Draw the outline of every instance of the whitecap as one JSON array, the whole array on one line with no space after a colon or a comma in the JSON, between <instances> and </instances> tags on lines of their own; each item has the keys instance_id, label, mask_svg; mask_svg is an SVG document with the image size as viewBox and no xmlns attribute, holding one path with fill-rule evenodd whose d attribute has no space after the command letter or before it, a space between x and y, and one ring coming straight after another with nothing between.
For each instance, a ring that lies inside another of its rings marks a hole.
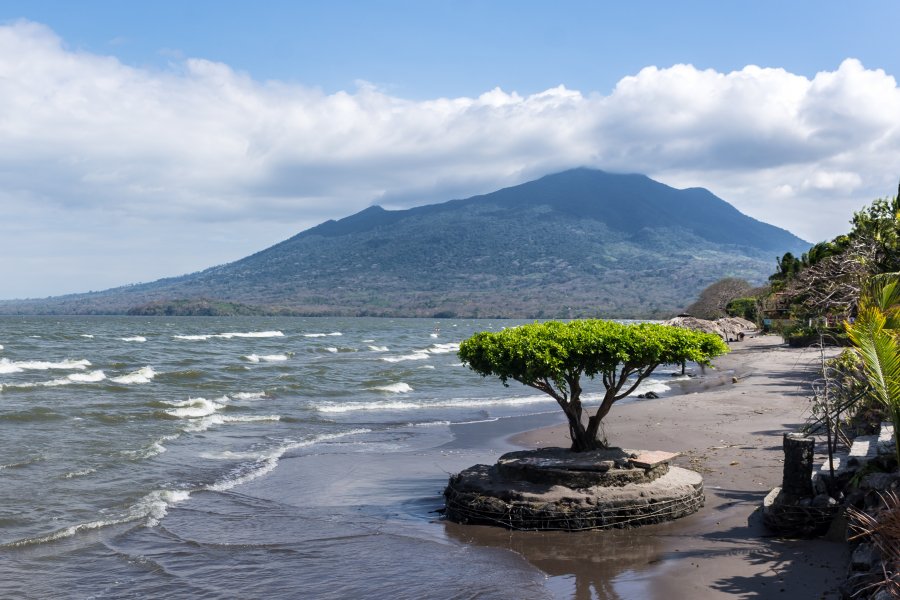
<instances>
[{"instance_id":1,"label":"whitecap","mask_svg":"<svg viewBox=\"0 0 900 600\"><path fill-rule=\"evenodd\" d=\"M327 337L340 336L344 335L340 332L332 332L330 333L315 333L303 334L304 337L311 338Z\"/></svg>"},{"instance_id":2,"label":"whitecap","mask_svg":"<svg viewBox=\"0 0 900 600\"><path fill-rule=\"evenodd\" d=\"M81 334L81 337L89 339L93 339L94 337L94 335L90 334Z\"/></svg>"},{"instance_id":3,"label":"whitecap","mask_svg":"<svg viewBox=\"0 0 900 600\"><path fill-rule=\"evenodd\" d=\"M267 396L266 391L260 392L241 392L233 395L232 398L239 400L254 400L263 398Z\"/></svg>"},{"instance_id":4,"label":"whitecap","mask_svg":"<svg viewBox=\"0 0 900 600\"><path fill-rule=\"evenodd\" d=\"M326 350L327 351L331 353L336 353L338 352L338 348L334 347L327 347Z\"/></svg>"},{"instance_id":5,"label":"whitecap","mask_svg":"<svg viewBox=\"0 0 900 600\"><path fill-rule=\"evenodd\" d=\"M405 361L422 360L426 360L430 358L429 354L425 351L415 351L414 353L400 356L382 357L381 360L386 362L395 363Z\"/></svg>"},{"instance_id":6,"label":"whitecap","mask_svg":"<svg viewBox=\"0 0 900 600\"><path fill-rule=\"evenodd\" d=\"M210 415L223 408L228 399L227 397L223 397L216 401L209 400L199 397L177 402L165 402L175 407L164 411L169 415L181 418L198 418Z\"/></svg>"},{"instance_id":7,"label":"whitecap","mask_svg":"<svg viewBox=\"0 0 900 600\"><path fill-rule=\"evenodd\" d=\"M459 343L445 343L441 344L434 344L426 351L432 354L441 354L455 352L459 350Z\"/></svg>"},{"instance_id":8,"label":"whitecap","mask_svg":"<svg viewBox=\"0 0 900 600\"><path fill-rule=\"evenodd\" d=\"M258 338L281 337L285 334L280 331L262 331L260 332L230 332L215 334L185 335L174 335L173 338L177 339L193 341L201 341L216 338L221 339L244 338Z\"/></svg>"},{"instance_id":9,"label":"whitecap","mask_svg":"<svg viewBox=\"0 0 900 600\"><path fill-rule=\"evenodd\" d=\"M405 382L398 382L398 383L381 386L376 386L371 389L393 393L405 393L412 392L413 388Z\"/></svg>"},{"instance_id":10,"label":"whitecap","mask_svg":"<svg viewBox=\"0 0 900 600\"><path fill-rule=\"evenodd\" d=\"M184 490L161 490L150 493L143 498L131 509L132 516L136 519L147 517L147 527L155 527L162 518L167 514L168 508L172 505L185 501L190 497L190 491Z\"/></svg>"},{"instance_id":11,"label":"whitecap","mask_svg":"<svg viewBox=\"0 0 900 600\"><path fill-rule=\"evenodd\" d=\"M203 452L199 454L200 458L211 460L245 460L250 459L254 460L262 457L264 453L256 452L237 452L226 450L227 451L211 452Z\"/></svg>"},{"instance_id":12,"label":"whitecap","mask_svg":"<svg viewBox=\"0 0 900 600\"><path fill-rule=\"evenodd\" d=\"M316 410L325 413L343 413L359 411L397 411L445 408L458 408L481 409L490 406L524 406L538 404L556 403L550 396L526 396L513 398L464 398L422 402L403 401L324 403L316 406Z\"/></svg>"},{"instance_id":13,"label":"whitecap","mask_svg":"<svg viewBox=\"0 0 900 600\"><path fill-rule=\"evenodd\" d=\"M96 383L106 379L105 373L101 370L96 370L85 373L74 373L62 378L36 384L42 386L51 387L74 384ZM22 384L21 387L28 387L28 384Z\"/></svg>"},{"instance_id":14,"label":"whitecap","mask_svg":"<svg viewBox=\"0 0 900 600\"><path fill-rule=\"evenodd\" d=\"M368 347L371 351L376 352L386 352L390 349L386 346L381 346L369 345Z\"/></svg>"},{"instance_id":15,"label":"whitecap","mask_svg":"<svg viewBox=\"0 0 900 600\"><path fill-rule=\"evenodd\" d=\"M344 413L356 411L365 411L382 410L386 411L401 410L410 410L424 408L426 405L419 403L395 401L389 402L361 402L350 404L323 404L316 407L319 412L328 413Z\"/></svg>"},{"instance_id":16,"label":"whitecap","mask_svg":"<svg viewBox=\"0 0 900 600\"><path fill-rule=\"evenodd\" d=\"M167 448L164 446L164 442L174 440L181 436L177 433L170 435L165 435L149 444L148 446L139 450L123 451L122 453L127 456L137 459L144 459L153 457L166 452Z\"/></svg>"},{"instance_id":17,"label":"whitecap","mask_svg":"<svg viewBox=\"0 0 900 600\"><path fill-rule=\"evenodd\" d=\"M260 338L283 337L284 333L280 331L263 331L259 332L232 332L219 334L215 336L226 339L237 338Z\"/></svg>"},{"instance_id":18,"label":"whitecap","mask_svg":"<svg viewBox=\"0 0 900 600\"><path fill-rule=\"evenodd\" d=\"M223 415L218 413L198 419L193 419L183 430L191 433L205 431L212 427L228 423L243 423L273 421L280 421L281 415L251 415L237 416Z\"/></svg>"},{"instance_id":19,"label":"whitecap","mask_svg":"<svg viewBox=\"0 0 900 600\"><path fill-rule=\"evenodd\" d=\"M86 476L97 471L93 468L86 469L75 471L67 473L63 476L65 479L69 479Z\"/></svg>"},{"instance_id":20,"label":"whitecap","mask_svg":"<svg viewBox=\"0 0 900 600\"><path fill-rule=\"evenodd\" d=\"M435 366L433 365L421 365L423 366L419 366L418 369L422 369L431 370L435 369Z\"/></svg>"},{"instance_id":21,"label":"whitecap","mask_svg":"<svg viewBox=\"0 0 900 600\"><path fill-rule=\"evenodd\" d=\"M87 360L66 360L57 362L45 361L11 361L8 359L4 358L0 360L0 374L5 374L18 373L27 370L83 370L92 364Z\"/></svg>"},{"instance_id":22,"label":"whitecap","mask_svg":"<svg viewBox=\"0 0 900 600\"><path fill-rule=\"evenodd\" d=\"M66 379L72 382L79 383L93 383L103 381L106 377L105 373L101 370L96 370L85 373L76 373L68 375Z\"/></svg>"},{"instance_id":23,"label":"whitecap","mask_svg":"<svg viewBox=\"0 0 900 600\"><path fill-rule=\"evenodd\" d=\"M253 363L257 363L260 362L260 357L256 354L251 354L243 357L246 360Z\"/></svg>"},{"instance_id":24,"label":"whitecap","mask_svg":"<svg viewBox=\"0 0 900 600\"><path fill-rule=\"evenodd\" d=\"M122 376L111 378L110 381L121 384L143 384L150 383L157 374L151 366L146 366L136 371Z\"/></svg>"},{"instance_id":25,"label":"whitecap","mask_svg":"<svg viewBox=\"0 0 900 600\"><path fill-rule=\"evenodd\" d=\"M120 338L121 341L130 342L145 342L147 341L146 337L137 335L139 336L135 336Z\"/></svg>"}]
</instances>

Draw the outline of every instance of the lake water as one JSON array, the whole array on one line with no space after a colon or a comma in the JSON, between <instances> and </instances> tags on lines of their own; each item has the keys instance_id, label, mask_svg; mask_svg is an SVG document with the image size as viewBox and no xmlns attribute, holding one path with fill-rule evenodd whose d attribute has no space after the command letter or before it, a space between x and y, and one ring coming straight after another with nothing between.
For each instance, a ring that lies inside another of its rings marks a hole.
<instances>
[{"instance_id":1,"label":"lake water","mask_svg":"<svg viewBox=\"0 0 900 600\"><path fill-rule=\"evenodd\" d=\"M428 509L440 503L440 484L448 474L435 468L432 499L409 505L399 485L377 509L357 503L359 495L343 491L350 481L383 481L390 476L391 456L410 457L450 442L452 424L559 411L552 400L516 383L505 389L497 380L481 378L463 366L456 355L459 342L474 332L512 326L516 321L402 319L6 317L0 320L0 596L41 598L202 597L545 597L540 575L504 552L480 550L481 555L440 538ZM435 564L454 559L463 571L435 568ZM642 389L665 389L663 373ZM459 587L460 576L482 583ZM283 463L296 459L289 474ZM384 501L385 490L371 493Z\"/></svg>"}]
</instances>

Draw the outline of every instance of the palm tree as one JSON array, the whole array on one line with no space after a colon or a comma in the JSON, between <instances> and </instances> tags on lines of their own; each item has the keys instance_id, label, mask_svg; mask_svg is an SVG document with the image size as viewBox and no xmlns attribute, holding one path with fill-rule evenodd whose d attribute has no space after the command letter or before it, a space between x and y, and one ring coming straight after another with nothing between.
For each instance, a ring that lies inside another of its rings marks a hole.
<instances>
[{"instance_id":1,"label":"palm tree","mask_svg":"<svg viewBox=\"0 0 900 600\"><path fill-rule=\"evenodd\" d=\"M889 412L894 425L895 453L900 467L900 338L900 273L887 273L870 277L860 297L857 317L853 323L844 323L847 333L863 360L865 371L871 387L871 393Z\"/></svg>"}]
</instances>

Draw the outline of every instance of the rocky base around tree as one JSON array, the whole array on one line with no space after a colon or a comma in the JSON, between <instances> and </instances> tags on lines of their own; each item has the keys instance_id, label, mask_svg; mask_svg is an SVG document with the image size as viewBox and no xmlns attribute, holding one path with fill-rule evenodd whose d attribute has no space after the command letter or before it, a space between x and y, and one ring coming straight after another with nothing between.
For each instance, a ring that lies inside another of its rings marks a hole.
<instances>
[{"instance_id":1,"label":"rocky base around tree","mask_svg":"<svg viewBox=\"0 0 900 600\"><path fill-rule=\"evenodd\" d=\"M703 481L699 473L668 465L677 455L672 453L631 451L617 448L576 453L563 448L547 448L503 454L495 465L476 465L451 477L445 492L445 517L454 522L494 525L523 530L577 530L633 527L672 520L694 513L704 504Z\"/></svg>"}]
</instances>

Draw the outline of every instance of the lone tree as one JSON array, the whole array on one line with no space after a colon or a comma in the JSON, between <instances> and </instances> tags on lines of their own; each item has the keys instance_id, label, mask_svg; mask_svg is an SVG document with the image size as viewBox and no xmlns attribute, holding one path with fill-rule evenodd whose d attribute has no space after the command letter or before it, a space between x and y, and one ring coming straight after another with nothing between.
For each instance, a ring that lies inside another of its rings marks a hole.
<instances>
[{"instance_id":1,"label":"lone tree","mask_svg":"<svg viewBox=\"0 0 900 600\"><path fill-rule=\"evenodd\" d=\"M471 369L483 376L498 376L505 386L512 379L546 393L555 399L567 416L573 451L579 452L602 448L605 444L598 439L600 424L615 402L628 395L661 364L679 364L689 360L706 366L713 357L729 352L728 348L717 335L657 324L628 324L599 320L580 320L567 323L555 322L538 323L492 332L477 333L462 343L458 355ZM595 413L584 422L583 413L588 412L582 404L582 374L590 378L601 375L605 393Z\"/></svg>"}]
</instances>

